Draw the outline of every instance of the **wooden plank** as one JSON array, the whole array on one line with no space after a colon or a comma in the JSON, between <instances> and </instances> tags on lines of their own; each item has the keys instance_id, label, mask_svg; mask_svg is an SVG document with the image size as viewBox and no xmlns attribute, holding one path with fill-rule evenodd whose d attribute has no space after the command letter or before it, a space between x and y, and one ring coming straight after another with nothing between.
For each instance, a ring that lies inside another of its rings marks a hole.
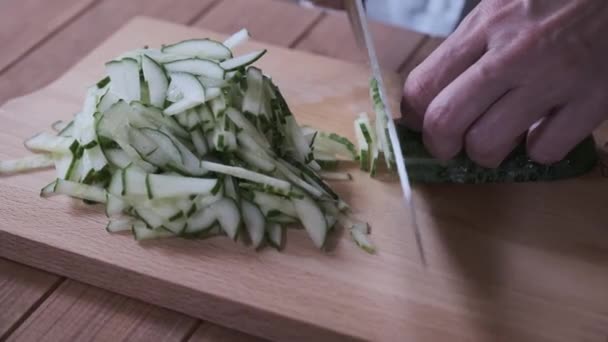
<instances>
[{"instance_id":1,"label":"wooden plank","mask_svg":"<svg viewBox=\"0 0 608 342\"><path fill-rule=\"evenodd\" d=\"M38 197L37 190L52 173L28 174L0 180L0 214L6 215L0 231L0 250L2 254L115 291L263 337L284 340L321 340L347 336L375 340L472 340L565 341L606 338L602 327L608 327L608 276L605 272L608 246L607 214L602 203L608 185L595 174L565 182L475 187L416 187L415 192L430 269L420 269L410 227L402 209L400 189L392 182L382 182L353 170L354 182L335 185L353 207L359 217L372 223L379 253L373 257L360 252L345 235L328 255L317 252L303 232L290 232L288 247L283 253L267 250L258 253L223 239L204 241L164 240L138 245L129 237L106 234L102 227L107 218L97 210L73 208L65 198L44 201ZM352 137L352 120L360 110L369 110L367 67L271 46L272 52L257 64L279 83L299 121ZM21 137L38 130L57 118L46 114L50 110L67 115L83 101L77 90L99 77L108 56L134 45L159 43L207 33L142 19L134 22L75 67L78 72L71 72L43 92L6 104L1 115L5 125L0 127L0 158L21 154ZM397 100L401 87L397 77L387 77L390 98ZM258 49L264 45L251 43L245 49ZM557 232L550 242L545 241L550 232ZM591 200L582 207L580 197Z\"/></svg>"},{"instance_id":2,"label":"wooden plank","mask_svg":"<svg viewBox=\"0 0 608 342\"><path fill-rule=\"evenodd\" d=\"M249 29L255 40L283 46L288 46L298 39L321 15L321 11L317 9L308 9L300 7L294 4L275 0L233 0L229 1L222 1L204 16L199 19L194 25L203 28L222 33L230 34L244 27ZM263 15L265 19L261 19L259 15Z\"/></svg>"},{"instance_id":3,"label":"wooden plank","mask_svg":"<svg viewBox=\"0 0 608 342\"><path fill-rule=\"evenodd\" d=\"M2 49L0 49L0 72L28 52L47 37L53 34L64 25L91 5L95 0L61 0L51 1L29 0L5 0L0 2L0 42L2 42Z\"/></svg>"},{"instance_id":4,"label":"wooden plank","mask_svg":"<svg viewBox=\"0 0 608 342\"><path fill-rule=\"evenodd\" d=\"M0 341L5 336L10 333L26 314L60 281L60 277L20 264L4 259L0 258Z\"/></svg>"},{"instance_id":5,"label":"wooden plank","mask_svg":"<svg viewBox=\"0 0 608 342\"><path fill-rule=\"evenodd\" d=\"M47 84L58 77L134 16L145 15L185 24L194 20L218 0L181 0L178 5L172 2L160 0L153 1L143 0L124 1L120 0L105 0L99 2L64 28L57 34L43 42L34 53L28 54L8 70L0 74L0 104L11 98L31 92Z\"/></svg>"},{"instance_id":6,"label":"wooden plank","mask_svg":"<svg viewBox=\"0 0 608 342\"><path fill-rule=\"evenodd\" d=\"M196 330L188 342L261 342L265 342L266 340L248 335L235 330L228 329L211 323L202 323Z\"/></svg>"},{"instance_id":7,"label":"wooden plank","mask_svg":"<svg viewBox=\"0 0 608 342\"><path fill-rule=\"evenodd\" d=\"M9 337L8 341L88 341L92 340L103 341L175 341L183 339L197 324L197 320L193 318L119 295L74 281L68 281L63 284Z\"/></svg>"},{"instance_id":8,"label":"wooden plank","mask_svg":"<svg viewBox=\"0 0 608 342\"><path fill-rule=\"evenodd\" d=\"M366 63L368 57L358 46L350 26L350 23L346 14L342 12L329 11L326 15L301 41L295 48L319 54L338 58L358 63ZM415 49L424 36L420 34L372 21L370 26L381 65L385 70L396 71Z\"/></svg>"},{"instance_id":9,"label":"wooden plank","mask_svg":"<svg viewBox=\"0 0 608 342\"><path fill-rule=\"evenodd\" d=\"M405 77L421 63L442 43L444 39L438 38L426 37L421 43L411 56L407 59L399 69L399 73Z\"/></svg>"}]
</instances>

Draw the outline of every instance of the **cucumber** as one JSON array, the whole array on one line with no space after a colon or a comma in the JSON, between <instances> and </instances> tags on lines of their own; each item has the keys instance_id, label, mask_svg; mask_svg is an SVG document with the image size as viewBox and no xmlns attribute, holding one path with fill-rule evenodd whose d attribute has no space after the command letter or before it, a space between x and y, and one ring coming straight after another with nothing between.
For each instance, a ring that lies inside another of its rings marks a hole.
<instances>
[{"instance_id":1,"label":"cucumber","mask_svg":"<svg viewBox=\"0 0 608 342\"><path fill-rule=\"evenodd\" d=\"M184 98L174 103L165 109L163 113L167 115L175 115L195 107L205 102L205 89L198 79L191 74L183 72L174 72L170 74L171 78L171 84L179 90Z\"/></svg>"},{"instance_id":2,"label":"cucumber","mask_svg":"<svg viewBox=\"0 0 608 342\"><path fill-rule=\"evenodd\" d=\"M284 230L283 226L279 223L273 222L269 222L266 227L266 235L268 243L272 246L278 250L281 250L283 246L283 240Z\"/></svg>"},{"instance_id":3,"label":"cucumber","mask_svg":"<svg viewBox=\"0 0 608 342\"><path fill-rule=\"evenodd\" d=\"M266 223L264 216L260 208L251 202L243 199L241 201L241 210L243 217L243 221L253 245L255 249L256 248L260 247L264 240Z\"/></svg>"},{"instance_id":4,"label":"cucumber","mask_svg":"<svg viewBox=\"0 0 608 342\"><path fill-rule=\"evenodd\" d=\"M233 71L239 69L244 68L254 63L262 57L267 51L265 48L264 50L252 52L247 54L230 59L224 61L219 64L224 70L229 71Z\"/></svg>"},{"instance_id":5,"label":"cucumber","mask_svg":"<svg viewBox=\"0 0 608 342\"><path fill-rule=\"evenodd\" d=\"M161 50L164 53L194 57L203 59L224 60L232 58L232 51L222 43L209 39L189 39L173 44L164 46Z\"/></svg>"},{"instance_id":6,"label":"cucumber","mask_svg":"<svg viewBox=\"0 0 608 342\"><path fill-rule=\"evenodd\" d=\"M249 67L247 70L247 90L244 97L242 107L242 113L249 113L256 116L260 114L261 105L263 100L263 75L261 70L254 67Z\"/></svg>"},{"instance_id":7,"label":"cucumber","mask_svg":"<svg viewBox=\"0 0 608 342\"><path fill-rule=\"evenodd\" d=\"M111 80L110 91L121 99L129 103L133 101L139 101L141 98L141 87L139 75L140 73L138 60L130 58L125 58L119 61L113 61L106 63L106 72L109 76Z\"/></svg>"},{"instance_id":8,"label":"cucumber","mask_svg":"<svg viewBox=\"0 0 608 342\"><path fill-rule=\"evenodd\" d=\"M314 244L318 248L322 248L324 245L326 240L328 229L327 221L326 221L325 216L317 204L309 197L305 196L304 198L295 198L291 199L299 218Z\"/></svg>"},{"instance_id":9,"label":"cucumber","mask_svg":"<svg viewBox=\"0 0 608 342\"><path fill-rule=\"evenodd\" d=\"M155 107L162 108L165 102L169 83L168 78L162 66L150 57L143 55L142 58L142 66L143 74L148 86L149 92L150 104Z\"/></svg>"},{"instance_id":10,"label":"cucumber","mask_svg":"<svg viewBox=\"0 0 608 342\"><path fill-rule=\"evenodd\" d=\"M133 219L127 218L129 219L118 219L110 220L108 223L106 227L106 231L110 233L116 233L120 232L129 231L131 230L134 222Z\"/></svg>"},{"instance_id":11,"label":"cucumber","mask_svg":"<svg viewBox=\"0 0 608 342\"><path fill-rule=\"evenodd\" d=\"M238 178L270 186L287 194L291 189L290 183L280 179L267 176L266 175L250 171L243 168L228 166L216 163L205 161L201 162L202 167L212 172L228 175Z\"/></svg>"},{"instance_id":12,"label":"cucumber","mask_svg":"<svg viewBox=\"0 0 608 342\"><path fill-rule=\"evenodd\" d=\"M42 197L48 197L48 196L60 194L97 203L106 203L107 197L104 189L95 186L87 185L62 179L57 179L52 189L48 186L44 188L41 194Z\"/></svg>"},{"instance_id":13,"label":"cucumber","mask_svg":"<svg viewBox=\"0 0 608 342\"><path fill-rule=\"evenodd\" d=\"M292 202L285 198L259 191L254 191L254 195L253 202L257 204L262 210L266 216L273 211L277 211L291 217L297 217L297 213L294 206Z\"/></svg>"},{"instance_id":14,"label":"cucumber","mask_svg":"<svg viewBox=\"0 0 608 342\"><path fill-rule=\"evenodd\" d=\"M70 153L70 148L76 139L67 137L57 136L44 132L42 132L25 141L24 146L29 150L33 152L60 153L58 154L66 153Z\"/></svg>"},{"instance_id":15,"label":"cucumber","mask_svg":"<svg viewBox=\"0 0 608 342\"><path fill-rule=\"evenodd\" d=\"M230 49L233 49L239 45L240 45L246 42L251 36L248 30L246 29L242 29L232 35L223 42L224 46Z\"/></svg>"},{"instance_id":16,"label":"cucumber","mask_svg":"<svg viewBox=\"0 0 608 342\"><path fill-rule=\"evenodd\" d=\"M54 160L52 156L48 154L42 154L40 155L35 155L13 160L8 160L0 161L0 175L5 175L17 173L21 173L25 171L30 171L40 169L45 169L54 166Z\"/></svg>"},{"instance_id":17,"label":"cucumber","mask_svg":"<svg viewBox=\"0 0 608 342\"><path fill-rule=\"evenodd\" d=\"M139 221L139 222L133 224L132 231L134 236L137 241L142 241L146 240L159 239L170 237L175 235L171 232L162 227L157 229L151 229L143 222Z\"/></svg>"},{"instance_id":18,"label":"cucumber","mask_svg":"<svg viewBox=\"0 0 608 342\"><path fill-rule=\"evenodd\" d=\"M370 147L371 137L368 131L366 136L366 124L359 119L357 119L354 124L355 126L355 134L358 145L358 151L360 166L361 170L365 171L369 171L370 167L370 162L371 158L370 153Z\"/></svg>"},{"instance_id":19,"label":"cucumber","mask_svg":"<svg viewBox=\"0 0 608 342\"><path fill-rule=\"evenodd\" d=\"M219 64L211 60L196 58L189 58L187 59L179 60L167 63L164 66L167 71L171 73L186 73L197 76L202 76L213 79L224 79L225 71Z\"/></svg>"},{"instance_id":20,"label":"cucumber","mask_svg":"<svg viewBox=\"0 0 608 342\"><path fill-rule=\"evenodd\" d=\"M208 178L204 179L200 178L195 178L181 177L162 175L148 174L146 179L149 190L149 198L168 198L181 196L205 194L209 196L219 180ZM128 193L128 187L126 187Z\"/></svg>"}]
</instances>

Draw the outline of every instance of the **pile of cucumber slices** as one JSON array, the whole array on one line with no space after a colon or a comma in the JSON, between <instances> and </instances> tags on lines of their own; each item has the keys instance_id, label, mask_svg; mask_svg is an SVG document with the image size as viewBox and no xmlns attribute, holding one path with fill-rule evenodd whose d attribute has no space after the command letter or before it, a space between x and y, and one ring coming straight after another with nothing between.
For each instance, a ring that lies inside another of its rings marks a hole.
<instances>
[{"instance_id":1,"label":"pile of cucumber slices","mask_svg":"<svg viewBox=\"0 0 608 342\"><path fill-rule=\"evenodd\" d=\"M222 43L209 39L194 39L163 46L159 49L147 48L127 52L106 64L106 77L88 89L82 109L71 122L53 124L54 133L43 132L27 140L24 145L35 155L21 159L0 162L0 174L5 174L54 167L58 178L42 189L41 196L66 195L94 204L104 204L109 221L108 232L132 231L137 240L171 237L204 238L221 235L250 242L255 248L268 245L281 249L284 242L286 228L304 227L316 247L323 248L329 234L338 223L349 230L355 242L366 251L373 252L375 248L368 239L369 225L351 219L349 207L325 180L349 180L350 174L331 171L340 160L359 160L360 151L344 137L298 125L278 87L259 69L251 65L267 52L256 51L240 56L233 56L233 48L249 39L248 30L241 30Z\"/></svg>"}]
</instances>

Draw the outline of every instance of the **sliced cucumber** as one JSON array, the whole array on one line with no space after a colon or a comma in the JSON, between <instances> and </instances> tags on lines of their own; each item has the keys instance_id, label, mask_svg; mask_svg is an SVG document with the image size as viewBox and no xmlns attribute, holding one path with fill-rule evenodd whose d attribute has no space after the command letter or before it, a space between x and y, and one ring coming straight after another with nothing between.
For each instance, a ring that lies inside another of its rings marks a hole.
<instances>
[{"instance_id":1,"label":"sliced cucumber","mask_svg":"<svg viewBox=\"0 0 608 342\"><path fill-rule=\"evenodd\" d=\"M230 59L223 61L219 65L227 71L231 71L246 67L254 63L264 55L267 51L265 48L264 50L252 52L247 54Z\"/></svg>"},{"instance_id":2,"label":"sliced cucumber","mask_svg":"<svg viewBox=\"0 0 608 342\"><path fill-rule=\"evenodd\" d=\"M44 188L41 194L44 198L54 194L61 194L76 198L98 203L106 203L106 193L104 189L98 187L79 183L61 179L57 179L52 190L48 186Z\"/></svg>"},{"instance_id":3,"label":"sliced cucumber","mask_svg":"<svg viewBox=\"0 0 608 342\"><path fill-rule=\"evenodd\" d=\"M279 223L273 222L269 222L266 227L266 232L267 240L269 244L278 250L281 250L283 246L283 240L284 230L283 226Z\"/></svg>"},{"instance_id":4,"label":"sliced cucumber","mask_svg":"<svg viewBox=\"0 0 608 342\"><path fill-rule=\"evenodd\" d=\"M169 82L166 74L162 66L151 58L143 54L142 59L142 66L143 74L149 89L150 104L161 109L163 107L166 99Z\"/></svg>"},{"instance_id":5,"label":"sliced cucumber","mask_svg":"<svg viewBox=\"0 0 608 342\"><path fill-rule=\"evenodd\" d=\"M251 37L249 31L246 29L242 29L232 35L222 43L224 46L230 49L233 49L239 45L243 44L244 43Z\"/></svg>"},{"instance_id":6,"label":"sliced cucumber","mask_svg":"<svg viewBox=\"0 0 608 342\"><path fill-rule=\"evenodd\" d=\"M171 232L162 227L157 229L150 229L144 222L139 222L132 225L132 231L136 240L139 241L165 238L170 237L175 235Z\"/></svg>"},{"instance_id":7,"label":"sliced cucumber","mask_svg":"<svg viewBox=\"0 0 608 342\"><path fill-rule=\"evenodd\" d=\"M164 114L169 115L175 115L195 107L205 102L205 89L198 79L191 74L183 72L173 72L171 75L171 84L175 86L181 93L183 97L182 99L172 104L164 110Z\"/></svg>"},{"instance_id":8,"label":"sliced cucumber","mask_svg":"<svg viewBox=\"0 0 608 342\"><path fill-rule=\"evenodd\" d=\"M207 195L211 194L218 181L217 179L210 179L194 178L160 175L150 174L147 177L147 182L150 194L150 198L167 198L200 194ZM127 194L129 188L127 185Z\"/></svg>"},{"instance_id":9,"label":"sliced cucumber","mask_svg":"<svg viewBox=\"0 0 608 342\"><path fill-rule=\"evenodd\" d=\"M354 124L355 126L355 133L357 142L359 146L359 156L360 166L361 170L365 171L369 171L370 165L370 147L371 137L368 131L366 136L366 124L359 119L357 119Z\"/></svg>"},{"instance_id":10,"label":"sliced cucumber","mask_svg":"<svg viewBox=\"0 0 608 342\"><path fill-rule=\"evenodd\" d=\"M67 137L57 136L44 132L42 132L25 141L24 145L28 149L33 152L38 152L57 153L61 154L70 152L70 148L76 139Z\"/></svg>"},{"instance_id":11,"label":"sliced cucumber","mask_svg":"<svg viewBox=\"0 0 608 342\"><path fill-rule=\"evenodd\" d=\"M54 166L54 160L52 156L48 154L40 154L13 160L8 160L0 161L0 175L4 175L16 173L21 173L21 172L48 168Z\"/></svg>"},{"instance_id":12,"label":"sliced cucumber","mask_svg":"<svg viewBox=\"0 0 608 342\"><path fill-rule=\"evenodd\" d=\"M262 104L263 96L263 75L260 69L253 67L249 67L247 71L247 90L244 97L242 107L242 111L245 113L249 113L255 115L259 115Z\"/></svg>"},{"instance_id":13,"label":"sliced cucumber","mask_svg":"<svg viewBox=\"0 0 608 342\"><path fill-rule=\"evenodd\" d=\"M116 233L120 232L129 231L132 229L133 223L133 219L128 218L126 219L120 219L110 220L107 226L106 225L106 230L110 233Z\"/></svg>"},{"instance_id":14,"label":"sliced cucumber","mask_svg":"<svg viewBox=\"0 0 608 342\"><path fill-rule=\"evenodd\" d=\"M302 223L308 234L317 248L322 248L325 243L328 230L327 222L322 211L312 199L307 196L303 198L295 198L291 199L292 203L293 203L299 219Z\"/></svg>"},{"instance_id":15,"label":"sliced cucumber","mask_svg":"<svg viewBox=\"0 0 608 342\"><path fill-rule=\"evenodd\" d=\"M267 185L282 191L286 194L290 193L291 187L290 183L280 179L267 176L266 175L250 171L243 168L228 166L216 163L205 161L201 162L202 167L212 172L229 175L241 179L248 180L253 182Z\"/></svg>"},{"instance_id":16,"label":"sliced cucumber","mask_svg":"<svg viewBox=\"0 0 608 342\"><path fill-rule=\"evenodd\" d=\"M375 246L370 242L367 236L367 234L363 233L361 230L357 229L350 229L350 233L353 239L358 246L365 251L371 254L375 254L376 250Z\"/></svg>"},{"instance_id":17,"label":"sliced cucumber","mask_svg":"<svg viewBox=\"0 0 608 342\"><path fill-rule=\"evenodd\" d=\"M297 217L297 213L293 204L289 199L282 197L277 196L263 192L259 191L254 191L254 196L253 201L261 208L264 213L267 217L271 211L277 211L291 217Z\"/></svg>"},{"instance_id":18,"label":"sliced cucumber","mask_svg":"<svg viewBox=\"0 0 608 342\"><path fill-rule=\"evenodd\" d=\"M241 209L243 217L244 224L251 239L254 247L258 249L264 240L265 230L266 224L264 216L261 211L259 207L252 203L242 198L241 203Z\"/></svg>"},{"instance_id":19,"label":"sliced cucumber","mask_svg":"<svg viewBox=\"0 0 608 342\"><path fill-rule=\"evenodd\" d=\"M164 53L207 59L220 60L225 60L232 57L232 53L230 49L221 43L210 39L189 39L173 44L164 46L161 50Z\"/></svg>"},{"instance_id":20,"label":"sliced cucumber","mask_svg":"<svg viewBox=\"0 0 608 342\"><path fill-rule=\"evenodd\" d=\"M111 80L110 91L121 99L129 103L133 101L139 101L141 98L141 87L139 73L140 75L139 64L137 60L129 58L125 58L119 61L113 61L106 63L106 72L109 76Z\"/></svg>"},{"instance_id":21,"label":"sliced cucumber","mask_svg":"<svg viewBox=\"0 0 608 342\"><path fill-rule=\"evenodd\" d=\"M208 59L190 58L189 59L185 59L167 63L164 65L166 70L172 73L180 72L183 73L188 73L192 75L205 77L215 79L224 79L225 73L224 69L217 63Z\"/></svg>"}]
</instances>

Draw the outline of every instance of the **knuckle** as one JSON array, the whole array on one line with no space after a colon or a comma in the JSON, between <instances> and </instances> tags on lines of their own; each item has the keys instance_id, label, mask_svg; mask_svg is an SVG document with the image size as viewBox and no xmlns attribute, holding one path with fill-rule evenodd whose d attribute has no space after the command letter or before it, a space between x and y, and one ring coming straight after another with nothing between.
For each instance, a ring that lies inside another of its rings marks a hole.
<instances>
[{"instance_id":1,"label":"knuckle","mask_svg":"<svg viewBox=\"0 0 608 342\"><path fill-rule=\"evenodd\" d=\"M424 127L425 131L429 136L440 137L451 137L457 135L456 126L452 123L450 119L451 115L450 114L452 110L449 105L435 105L431 104L428 109L425 116Z\"/></svg>"},{"instance_id":2,"label":"knuckle","mask_svg":"<svg viewBox=\"0 0 608 342\"><path fill-rule=\"evenodd\" d=\"M466 136L465 141L466 151L469 158L479 165L489 168L494 168L498 166L502 160L501 156L497 152L495 147L483 132L473 128Z\"/></svg>"},{"instance_id":3,"label":"knuckle","mask_svg":"<svg viewBox=\"0 0 608 342\"><path fill-rule=\"evenodd\" d=\"M541 146L528 147L528 155L530 159L537 163L545 165L550 165L560 161L563 157L562 153L551 149L545 148Z\"/></svg>"},{"instance_id":4,"label":"knuckle","mask_svg":"<svg viewBox=\"0 0 608 342\"><path fill-rule=\"evenodd\" d=\"M429 82L415 69L409 76L404 85L403 94L405 100L417 114L421 114L425 112L432 96Z\"/></svg>"}]
</instances>

